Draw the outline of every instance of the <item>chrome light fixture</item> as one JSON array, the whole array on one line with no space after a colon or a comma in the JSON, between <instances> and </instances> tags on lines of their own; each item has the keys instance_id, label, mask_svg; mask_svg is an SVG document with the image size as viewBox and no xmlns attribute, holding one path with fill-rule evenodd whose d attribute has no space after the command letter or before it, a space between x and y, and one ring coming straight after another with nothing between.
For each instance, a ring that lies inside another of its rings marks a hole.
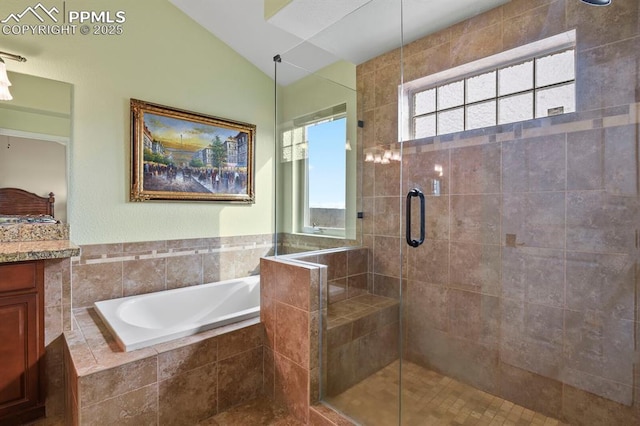
<instances>
[{"instance_id":1,"label":"chrome light fixture","mask_svg":"<svg viewBox=\"0 0 640 426\"><path fill-rule=\"evenodd\" d=\"M611 4L612 0L582 0L582 2L590 5L599 6L607 6Z\"/></svg>"},{"instance_id":2,"label":"chrome light fixture","mask_svg":"<svg viewBox=\"0 0 640 426\"><path fill-rule=\"evenodd\" d=\"M6 65L2 57L15 60L21 62L26 62L26 58L21 56L8 53L4 52L0 52L0 101L8 101L13 99L13 98L9 90L11 83L8 77L6 69Z\"/></svg>"}]
</instances>

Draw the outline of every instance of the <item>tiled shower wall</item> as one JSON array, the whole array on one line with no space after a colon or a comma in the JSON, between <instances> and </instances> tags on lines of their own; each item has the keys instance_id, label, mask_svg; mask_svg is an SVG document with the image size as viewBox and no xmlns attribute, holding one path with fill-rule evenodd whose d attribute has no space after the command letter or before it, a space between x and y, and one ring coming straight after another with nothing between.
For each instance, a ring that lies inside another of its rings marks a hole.
<instances>
[{"instance_id":1,"label":"tiled shower wall","mask_svg":"<svg viewBox=\"0 0 640 426\"><path fill-rule=\"evenodd\" d=\"M81 258L74 258L72 265L72 308L90 307L96 301L152 292L259 274L260 257L273 254L273 234L195 239L108 244L81 246Z\"/></svg>"},{"instance_id":2,"label":"tiled shower wall","mask_svg":"<svg viewBox=\"0 0 640 426\"><path fill-rule=\"evenodd\" d=\"M363 164L364 245L371 248L374 293L398 297L401 270L404 274L406 358L543 413L578 424L636 424L640 418L637 340L640 336L638 276L640 205L638 198L638 126L640 112L640 12L637 0L616 0L607 8L588 7L576 0L515 1L407 45L403 53L405 82L572 29L577 28L577 113L408 142L404 143L403 182L399 180L401 164ZM396 50L358 66L359 115L366 123L361 135L364 148L397 146L397 87L400 82L400 55ZM400 236L401 192L420 187L427 195L427 241L417 249L408 248ZM441 196L429 195L436 163L442 166Z\"/></svg>"}]
</instances>

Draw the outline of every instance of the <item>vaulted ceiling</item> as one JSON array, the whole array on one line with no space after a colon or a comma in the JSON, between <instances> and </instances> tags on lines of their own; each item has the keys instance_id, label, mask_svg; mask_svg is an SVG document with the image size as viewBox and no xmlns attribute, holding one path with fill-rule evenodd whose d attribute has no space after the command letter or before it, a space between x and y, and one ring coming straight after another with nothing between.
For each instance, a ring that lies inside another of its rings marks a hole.
<instances>
[{"instance_id":1,"label":"vaulted ceiling","mask_svg":"<svg viewBox=\"0 0 640 426\"><path fill-rule=\"evenodd\" d=\"M268 75L274 77L273 56L280 54L283 60L296 66L278 72L278 82L285 85L341 59L358 64L413 40L505 3L510 0L292 0L266 21L264 11L264 0L169 0L177 7Z\"/></svg>"}]
</instances>

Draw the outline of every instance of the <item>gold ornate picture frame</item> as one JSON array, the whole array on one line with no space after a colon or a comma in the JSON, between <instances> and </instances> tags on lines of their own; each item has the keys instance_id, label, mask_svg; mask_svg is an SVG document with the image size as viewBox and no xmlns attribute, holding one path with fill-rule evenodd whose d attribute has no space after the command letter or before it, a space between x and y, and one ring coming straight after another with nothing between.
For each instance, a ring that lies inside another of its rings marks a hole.
<instances>
[{"instance_id":1,"label":"gold ornate picture frame","mask_svg":"<svg viewBox=\"0 0 640 426\"><path fill-rule=\"evenodd\" d=\"M131 98L131 201L160 200L181 200L253 203L255 199L254 190L254 173L255 125L173 108Z\"/></svg>"}]
</instances>

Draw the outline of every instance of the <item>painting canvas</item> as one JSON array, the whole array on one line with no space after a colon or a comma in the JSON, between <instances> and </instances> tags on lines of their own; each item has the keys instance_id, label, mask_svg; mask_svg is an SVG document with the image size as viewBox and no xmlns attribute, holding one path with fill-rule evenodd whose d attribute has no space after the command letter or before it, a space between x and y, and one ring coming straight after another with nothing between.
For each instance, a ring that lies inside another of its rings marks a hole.
<instances>
[{"instance_id":1,"label":"painting canvas","mask_svg":"<svg viewBox=\"0 0 640 426\"><path fill-rule=\"evenodd\" d=\"M185 200L239 202L254 202L254 161L255 125L220 118L131 99L132 162L131 201L154 200Z\"/></svg>"}]
</instances>

